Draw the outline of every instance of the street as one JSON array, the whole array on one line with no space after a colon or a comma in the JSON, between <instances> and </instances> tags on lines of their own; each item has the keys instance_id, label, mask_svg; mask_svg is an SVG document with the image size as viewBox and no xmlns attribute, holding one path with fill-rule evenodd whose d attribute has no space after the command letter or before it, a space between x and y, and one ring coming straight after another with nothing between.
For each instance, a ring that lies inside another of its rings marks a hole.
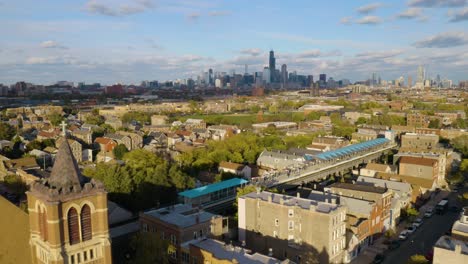
<instances>
[{"instance_id":1,"label":"street","mask_svg":"<svg viewBox=\"0 0 468 264\"><path fill-rule=\"evenodd\" d=\"M406 241L402 242L399 248L394 250L385 252L385 259L383 263L387 264L402 263L407 263L411 256L417 254L425 255L430 251L432 251L434 245L439 238L448 231L451 230L453 224L459 217L460 213L448 210L445 214L441 215L435 214L430 218L424 218L424 222L422 226L411 235L410 235ZM454 194L449 194L450 205L456 204Z\"/></svg>"}]
</instances>

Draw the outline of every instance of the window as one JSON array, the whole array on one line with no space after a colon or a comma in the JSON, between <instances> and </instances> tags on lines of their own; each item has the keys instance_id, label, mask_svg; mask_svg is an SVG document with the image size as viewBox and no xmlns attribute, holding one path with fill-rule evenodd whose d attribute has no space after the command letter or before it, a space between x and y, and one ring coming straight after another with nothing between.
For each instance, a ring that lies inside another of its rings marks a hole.
<instances>
[{"instance_id":1,"label":"window","mask_svg":"<svg viewBox=\"0 0 468 264\"><path fill-rule=\"evenodd\" d=\"M163 230L161 233L161 239L164 240L165 240L165 233Z\"/></svg>"},{"instance_id":2,"label":"window","mask_svg":"<svg viewBox=\"0 0 468 264\"><path fill-rule=\"evenodd\" d=\"M84 205L81 211L81 230L82 240L85 241L92 239L92 235L91 216L91 211L89 206L88 205Z\"/></svg>"},{"instance_id":3,"label":"window","mask_svg":"<svg viewBox=\"0 0 468 264\"><path fill-rule=\"evenodd\" d=\"M190 263L190 257L188 253L184 252L181 253L182 262L185 263Z\"/></svg>"},{"instance_id":4,"label":"window","mask_svg":"<svg viewBox=\"0 0 468 264\"><path fill-rule=\"evenodd\" d=\"M170 238L171 242L171 244L176 245L177 243L177 239L176 235L172 234L171 234Z\"/></svg>"},{"instance_id":5,"label":"window","mask_svg":"<svg viewBox=\"0 0 468 264\"><path fill-rule=\"evenodd\" d=\"M193 234L193 239L197 239L198 235L197 237L197 233L196 230Z\"/></svg>"},{"instance_id":6,"label":"window","mask_svg":"<svg viewBox=\"0 0 468 264\"><path fill-rule=\"evenodd\" d=\"M79 225L78 218L78 214L75 208L71 208L68 212L67 216L68 228L69 241L70 245L72 245L80 242Z\"/></svg>"},{"instance_id":7,"label":"window","mask_svg":"<svg viewBox=\"0 0 468 264\"><path fill-rule=\"evenodd\" d=\"M90 249L90 259L92 260L94 257L94 253L93 249Z\"/></svg>"},{"instance_id":8,"label":"window","mask_svg":"<svg viewBox=\"0 0 468 264\"><path fill-rule=\"evenodd\" d=\"M70 259L71 264L75 264L75 258L73 254Z\"/></svg>"},{"instance_id":9,"label":"window","mask_svg":"<svg viewBox=\"0 0 468 264\"><path fill-rule=\"evenodd\" d=\"M148 225L145 223L143 223L142 226L143 232L148 232Z\"/></svg>"},{"instance_id":10,"label":"window","mask_svg":"<svg viewBox=\"0 0 468 264\"><path fill-rule=\"evenodd\" d=\"M198 260L197 257L192 257L192 264L198 264Z\"/></svg>"},{"instance_id":11,"label":"window","mask_svg":"<svg viewBox=\"0 0 468 264\"><path fill-rule=\"evenodd\" d=\"M279 219L275 219L275 226L279 226Z\"/></svg>"},{"instance_id":12,"label":"window","mask_svg":"<svg viewBox=\"0 0 468 264\"><path fill-rule=\"evenodd\" d=\"M288 221L288 230L294 230L294 221Z\"/></svg>"},{"instance_id":13,"label":"window","mask_svg":"<svg viewBox=\"0 0 468 264\"><path fill-rule=\"evenodd\" d=\"M43 240L46 241L48 240L47 221L47 214L44 208L40 208L39 217L39 225L40 235Z\"/></svg>"},{"instance_id":14,"label":"window","mask_svg":"<svg viewBox=\"0 0 468 264\"><path fill-rule=\"evenodd\" d=\"M294 215L294 210L293 209L289 209L288 212L288 217L293 217Z\"/></svg>"},{"instance_id":15,"label":"window","mask_svg":"<svg viewBox=\"0 0 468 264\"><path fill-rule=\"evenodd\" d=\"M199 236L200 238L203 237L203 230L201 230L203 229L199 230Z\"/></svg>"},{"instance_id":16,"label":"window","mask_svg":"<svg viewBox=\"0 0 468 264\"><path fill-rule=\"evenodd\" d=\"M77 253L77 263L81 263L81 254L79 253Z\"/></svg>"},{"instance_id":17,"label":"window","mask_svg":"<svg viewBox=\"0 0 468 264\"><path fill-rule=\"evenodd\" d=\"M87 259L87 253L85 250L83 253L83 260L86 261L87 261L88 257Z\"/></svg>"}]
</instances>

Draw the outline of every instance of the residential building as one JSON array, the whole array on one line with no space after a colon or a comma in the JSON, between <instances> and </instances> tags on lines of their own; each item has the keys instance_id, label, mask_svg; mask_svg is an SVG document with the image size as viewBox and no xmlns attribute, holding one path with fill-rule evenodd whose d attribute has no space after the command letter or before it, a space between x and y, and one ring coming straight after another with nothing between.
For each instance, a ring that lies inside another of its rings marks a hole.
<instances>
[{"instance_id":1,"label":"residential building","mask_svg":"<svg viewBox=\"0 0 468 264\"><path fill-rule=\"evenodd\" d=\"M288 259L296 262L305 261L323 263L342 263L346 252L346 207L332 202L324 202L272 193L259 190L238 198L238 213L239 241L245 243L246 248L265 254L272 253L273 257L283 260Z\"/></svg>"},{"instance_id":2,"label":"residential building","mask_svg":"<svg viewBox=\"0 0 468 264\"><path fill-rule=\"evenodd\" d=\"M308 149L315 150L323 152L326 151L335 150L346 146L349 145L349 140L346 139L342 137L324 136L319 136L315 138L314 138L311 145L306 148Z\"/></svg>"},{"instance_id":3,"label":"residential building","mask_svg":"<svg viewBox=\"0 0 468 264\"><path fill-rule=\"evenodd\" d=\"M427 128L429 124L430 121L428 116L423 114L418 113L414 113L412 114L408 114L407 117L407 126L418 127Z\"/></svg>"},{"instance_id":4,"label":"residential building","mask_svg":"<svg viewBox=\"0 0 468 264\"><path fill-rule=\"evenodd\" d=\"M202 119L194 119L188 118L184 123L184 125L185 129L190 130L197 128L202 129L206 129L206 122Z\"/></svg>"},{"instance_id":5,"label":"residential building","mask_svg":"<svg viewBox=\"0 0 468 264\"><path fill-rule=\"evenodd\" d=\"M77 162L82 162L83 160L83 151L82 146L78 141L71 139L67 139L69 145L72 151L72 153L74 157ZM56 148L59 149L61 145L65 140L65 138L61 137L57 139L56 144Z\"/></svg>"},{"instance_id":6,"label":"residential building","mask_svg":"<svg viewBox=\"0 0 468 264\"><path fill-rule=\"evenodd\" d=\"M169 252L170 260L171 263L183 263L188 257L188 252L182 252L182 245L190 241L194 241L210 237L220 237L226 230L227 225L223 217L195 208L190 205L176 204L176 205L148 211L140 213L140 229L144 232L149 232L159 239L168 240L170 244L174 246L173 250Z\"/></svg>"},{"instance_id":7,"label":"residential building","mask_svg":"<svg viewBox=\"0 0 468 264\"><path fill-rule=\"evenodd\" d=\"M438 160L434 159L415 157L408 156L404 156L399 159L399 174L428 179L432 180L437 182L439 175L439 164Z\"/></svg>"},{"instance_id":8,"label":"residential building","mask_svg":"<svg viewBox=\"0 0 468 264\"><path fill-rule=\"evenodd\" d=\"M97 137L94 142L97 146L98 149L102 152L112 152L112 151L118 144L113 140L109 138L101 137Z\"/></svg>"},{"instance_id":9,"label":"residential building","mask_svg":"<svg viewBox=\"0 0 468 264\"><path fill-rule=\"evenodd\" d=\"M373 233L383 232L391 228L390 212L391 206L392 193L385 187L379 187L360 184L339 183L335 183L324 188L324 191L330 193L338 195L341 197L349 197L368 201L372 201L376 203L377 207L376 208L378 216L375 222L372 222Z\"/></svg>"},{"instance_id":10,"label":"residential building","mask_svg":"<svg viewBox=\"0 0 468 264\"><path fill-rule=\"evenodd\" d=\"M257 166L267 169L271 169L282 170L299 166L305 165L305 159L303 155L288 154L280 151L270 151L264 150L259 156L256 162Z\"/></svg>"},{"instance_id":11,"label":"residential building","mask_svg":"<svg viewBox=\"0 0 468 264\"><path fill-rule=\"evenodd\" d=\"M392 169L391 165L372 163L367 163L364 167L360 169L360 175L368 177L374 177L378 172L391 173L396 173L396 169Z\"/></svg>"},{"instance_id":12,"label":"residential building","mask_svg":"<svg viewBox=\"0 0 468 264\"><path fill-rule=\"evenodd\" d=\"M252 173L252 169L247 165L230 162L221 161L218 167L218 171L221 172L225 172L234 174L247 179L250 180L251 178Z\"/></svg>"},{"instance_id":13,"label":"residential building","mask_svg":"<svg viewBox=\"0 0 468 264\"><path fill-rule=\"evenodd\" d=\"M138 133L122 131L117 131L116 133L123 136L130 138L130 148L128 148L128 150L132 150L139 149L143 147L143 136ZM127 142L129 140L123 140L123 142Z\"/></svg>"},{"instance_id":14,"label":"residential building","mask_svg":"<svg viewBox=\"0 0 468 264\"><path fill-rule=\"evenodd\" d=\"M424 149L428 150L439 147L438 146L439 140L439 135L427 134L405 133L407 134L402 135L401 138L401 147L404 148Z\"/></svg>"},{"instance_id":15,"label":"residential building","mask_svg":"<svg viewBox=\"0 0 468 264\"><path fill-rule=\"evenodd\" d=\"M81 141L86 144L90 145L93 143L92 140L92 132L91 130L83 129L76 129L71 131L71 134L76 140Z\"/></svg>"},{"instance_id":16,"label":"residential building","mask_svg":"<svg viewBox=\"0 0 468 264\"><path fill-rule=\"evenodd\" d=\"M165 125L168 119L168 117L164 115L152 115L151 118L151 125L155 126L164 125Z\"/></svg>"}]
</instances>

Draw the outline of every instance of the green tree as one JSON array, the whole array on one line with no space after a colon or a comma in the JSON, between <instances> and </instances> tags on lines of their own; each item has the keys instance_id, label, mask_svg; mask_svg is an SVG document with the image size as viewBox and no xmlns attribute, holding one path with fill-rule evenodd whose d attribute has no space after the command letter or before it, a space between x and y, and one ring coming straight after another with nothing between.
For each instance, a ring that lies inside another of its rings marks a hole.
<instances>
[{"instance_id":1,"label":"green tree","mask_svg":"<svg viewBox=\"0 0 468 264\"><path fill-rule=\"evenodd\" d=\"M27 143L26 148L28 152L35 149L41 150L44 149L44 146L42 142L35 140L31 141L28 145Z\"/></svg>"},{"instance_id":2,"label":"green tree","mask_svg":"<svg viewBox=\"0 0 468 264\"><path fill-rule=\"evenodd\" d=\"M46 139L42 141L42 144L44 148L47 147L55 147L55 140L53 139Z\"/></svg>"},{"instance_id":3,"label":"green tree","mask_svg":"<svg viewBox=\"0 0 468 264\"><path fill-rule=\"evenodd\" d=\"M453 123L454 124L452 124L454 128L462 129L466 129L467 128L467 124L466 120L461 118L457 118Z\"/></svg>"},{"instance_id":4,"label":"green tree","mask_svg":"<svg viewBox=\"0 0 468 264\"><path fill-rule=\"evenodd\" d=\"M100 126L100 125L104 124L105 120L106 119L102 116L100 115L96 115L92 114L94 115L90 115L86 118L85 122L89 124Z\"/></svg>"},{"instance_id":5,"label":"green tree","mask_svg":"<svg viewBox=\"0 0 468 264\"><path fill-rule=\"evenodd\" d=\"M0 140L11 140L15 134L16 132L15 128L7 123L0 123Z\"/></svg>"},{"instance_id":6,"label":"green tree","mask_svg":"<svg viewBox=\"0 0 468 264\"><path fill-rule=\"evenodd\" d=\"M54 112L53 113L47 116L48 120L50 121L53 126L59 126L60 124L64 119L64 118L60 113Z\"/></svg>"},{"instance_id":7,"label":"green tree","mask_svg":"<svg viewBox=\"0 0 468 264\"><path fill-rule=\"evenodd\" d=\"M123 115L122 120L123 123L129 123L132 121L137 121L142 124L149 123L151 118L151 114L147 113L139 112L128 112Z\"/></svg>"},{"instance_id":8,"label":"green tree","mask_svg":"<svg viewBox=\"0 0 468 264\"><path fill-rule=\"evenodd\" d=\"M455 149L461 153L464 157L468 157L468 135L462 135L452 140L451 143Z\"/></svg>"},{"instance_id":9,"label":"green tree","mask_svg":"<svg viewBox=\"0 0 468 264\"><path fill-rule=\"evenodd\" d=\"M169 170L168 174L172 184L179 190L183 190L187 188L193 188L195 185L195 180L189 176L179 169L176 165L172 165Z\"/></svg>"},{"instance_id":10,"label":"green tree","mask_svg":"<svg viewBox=\"0 0 468 264\"><path fill-rule=\"evenodd\" d=\"M438 119L434 119L430 120L428 127L431 128L436 129L440 128L440 120Z\"/></svg>"},{"instance_id":11,"label":"green tree","mask_svg":"<svg viewBox=\"0 0 468 264\"><path fill-rule=\"evenodd\" d=\"M405 211L405 215L411 220L412 220L418 216L419 214L418 210L413 207L408 207Z\"/></svg>"},{"instance_id":12,"label":"green tree","mask_svg":"<svg viewBox=\"0 0 468 264\"><path fill-rule=\"evenodd\" d=\"M113 153L115 157L116 158L120 160L123 159L124 156L128 151L127 147L123 144L120 144L113 149Z\"/></svg>"},{"instance_id":13,"label":"green tree","mask_svg":"<svg viewBox=\"0 0 468 264\"><path fill-rule=\"evenodd\" d=\"M367 119L364 117L359 117L355 123L355 125L360 125L365 124L367 123Z\"/></svg>"},{"instance_id":14,"label":"green tree","mask_svg":"<svg viewBox=\"0 0 468 264\"><path fill-rule=\"evenodd\" d=\"M132 237L130 244L130 248L131 248L133 252L133 256L129 262L133 264L159 263L164 264L168 264L169 262L168 256L170 246L167 240L163 240L158 237L155 233L145 232L140 232Z\"/></svg>"}]
</instances>

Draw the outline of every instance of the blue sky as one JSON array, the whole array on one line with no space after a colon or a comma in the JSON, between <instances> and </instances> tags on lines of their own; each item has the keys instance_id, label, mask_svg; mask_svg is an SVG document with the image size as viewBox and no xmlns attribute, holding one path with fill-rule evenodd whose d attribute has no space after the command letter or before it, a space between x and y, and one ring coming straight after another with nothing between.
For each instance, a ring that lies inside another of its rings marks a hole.
<instances>
[{"instance_id":1,"label":"blue sky","mask_svg":"<svg viewBox=\"0 0 468 264\"><path fill-rule=\"evenodd\" d=\"M245 63L249 65L249 72L261 70L268 62L268 50L275 49L278 67L286 62L289 71L296 71L301 74L313 74L326 73L336 79L347 78L353 81L369 78L374 71L385 79L395 79L401 76L416 75L416 69L419 64L426 66L429 75L457 80L468 80L468 0L415 0L393 1L331 0L327 1L293 0L289 1L241 0L78 0L71 1L55 0L0 0L0 83L8 84L23 80L45 84L53 83L59 80L111 83L138 83L142 80L170 80L181 78L195 77L210 67L216 71L243 72Z\"/></svg>"}]
</instances>

